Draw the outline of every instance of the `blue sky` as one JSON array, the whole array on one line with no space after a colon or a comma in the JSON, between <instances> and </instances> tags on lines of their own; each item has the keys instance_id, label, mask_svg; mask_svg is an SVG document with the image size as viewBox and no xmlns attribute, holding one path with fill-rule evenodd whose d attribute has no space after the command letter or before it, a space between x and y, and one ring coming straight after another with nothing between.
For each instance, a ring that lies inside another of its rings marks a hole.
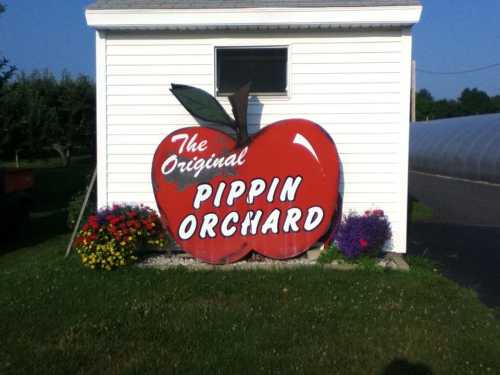
<instances>
[{"instance_id":1,"label":"blue sky","mask_svg":"<svg viewBox=\"0 0 500 375\"><path fill-rule=\"evenodd\" d=\"M9 9L0 17L0 52L8 57L19 69L27 71L46 68L58 74L64 69L74 74L81 73L93 75L95 70L94 55L94 33L85 25L84 8L91 0L0 0ZM458 71L500 62L500 24L497 19L500 12L500 1L488 0L422 0L424 11L421 23L414 28L414 56L419 68L436 71ZM428 88L437 98L458 96L464 87L477 87L493 95L500 95L500 67L488 71L450 76L429 75L418 72L417 83L419 88Z\"/></svg>"}]
</instances>

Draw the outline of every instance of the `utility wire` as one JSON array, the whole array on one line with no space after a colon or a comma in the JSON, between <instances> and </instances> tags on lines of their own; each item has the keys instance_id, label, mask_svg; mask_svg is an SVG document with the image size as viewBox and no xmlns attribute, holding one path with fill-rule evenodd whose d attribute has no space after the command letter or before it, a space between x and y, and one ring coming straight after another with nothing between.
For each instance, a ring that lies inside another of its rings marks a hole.
<instances>
[{"instance_id":1,"label":"utility wire","mask_svg":"<svg viewBox=\"0 0 500 375\"><path fill-rule=\"evenodd\" d=\"M497 63L493 64L480 67L467 70L457 71L452 72L436 71L421 69L417 68L416 70L421 73L435 75L456 75L472 73L492 69L498 67L500 67L500 63Z\"/></svg>"}]
</instances>

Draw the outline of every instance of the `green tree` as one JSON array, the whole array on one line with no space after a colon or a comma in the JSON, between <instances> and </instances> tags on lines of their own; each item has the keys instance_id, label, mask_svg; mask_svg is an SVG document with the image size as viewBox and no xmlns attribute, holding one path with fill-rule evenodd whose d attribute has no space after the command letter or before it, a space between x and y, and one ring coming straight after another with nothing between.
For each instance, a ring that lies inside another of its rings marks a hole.
<instances>
[{"instance_id":1,"label":"green tree","mask_svg":"<svg viewBox=\"0 0 500 375\"><path fill-rule=\"evenodd\" d=\"M487 93L476 88L472 89L466 88L461 94L458 100L459 102L459 107L460 115L475 115L482 114L491 113L495 112L495 107Z\"/></svg>"},{"instance_id":2,"label":"green tree","mask_svg":"<svg viewBox=\"0 0 500 375\"><path fill-rule=\"evenodd\" d=\"M18 74L15 80L5 85L4 94L0 99L0 150L2 159L12 158L16 152L20 152L25 157L38 157L58 153L65 166L69 164L73 151L83 154L93 153L95 134L95 86L87 77L81 76L74 79L66 72L59 81L49 72L35 72L28 75L23 73Z\"/></svg>"},{"instance_id":3,"label":"green tree","mask_svg":"<svg viewBox=\"0 0 500 375\"><path fill-rule=\"evenodd\" d=\"M416 117L417 121L425 121L433 119L433 113L434 99L431 93L427 89L423 89L417 92L416 99Z\"/></svg>"},{"instance_id":4,"label":"green tree","mask_svg":"<svg viewBox=\"0 0 500 375\"><path fill-rule=\"evenodd\" d=\"M500 95L496 95L498 96L491 97L491 101L494 108L495 113L500 112Z\"/></svg>"},{"instance_id":5,"label":"green tree","mask_svg":"<svg viewBox=\"0 0 500 375\"><path fill-rule=\"evenodd\" d=\"M13 76L16 70L15 66L14 66L10 64L8 59L3 56L0 56L0 95L2 95L2 91L1 91L6 82ZM5 7L4 5L0 3L0 14L4 13L5 11Z\"/></svg>"},{"instance_id":6,"label":"green tree","mask_svg":"<svg viewBox=\"0 0 500 375\"><path fill-rule=\"evenodd\" d=\"M432 114L433 114L433 119L439 119L455 117L460 116L459 107L459 103L455 100L450 100L443 99L434 102Z\"/></svg>"},{"instance_id":7,"label":"green tree","mask_svg":"<svg viewBox=\"0 0 500 375\"><path fill-rule=\"evenodd\" d=\"M487 93L476 88L465 88L457 100L450 100L444 99L436 101L428 90L424 89L420 90L417 94L417 121L422 121L462 116L466 116L500 112L500 95L490 98Z\"/></svg>"},{"instance_id":8,"label":"green tree","mask_svg":"<svg viewBox=\"0 0 500 375\"><path fill-rule=\"evenodd\" d=\"M88 78L82 75L74 79L65 71L59 83L58 104L59 125L52 136L53 142L52 147L59 153L65 164L70 163L71 152L74 147L82 144L82 139L90 140L94 140L95 118L95 88Z\"/></svg>"}]
</instances>

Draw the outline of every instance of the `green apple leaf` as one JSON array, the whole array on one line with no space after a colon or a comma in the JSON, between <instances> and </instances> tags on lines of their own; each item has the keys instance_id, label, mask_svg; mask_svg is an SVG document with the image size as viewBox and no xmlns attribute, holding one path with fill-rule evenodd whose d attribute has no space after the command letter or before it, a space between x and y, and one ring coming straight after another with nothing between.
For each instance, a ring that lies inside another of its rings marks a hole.
<instances>
[{"instance_id":1,"label":"green apple leaf","mask_svg":"<svg viewBox=\"0 0 500 375\"><path fill-rule=\"evenodd\" d=\"M201 120L217 124L221 124L235 128L235 123L216 99L208 93L200 89L186 85L172 84L171 91L173 94L192 116Z\"/></svg>"}]
</instances>

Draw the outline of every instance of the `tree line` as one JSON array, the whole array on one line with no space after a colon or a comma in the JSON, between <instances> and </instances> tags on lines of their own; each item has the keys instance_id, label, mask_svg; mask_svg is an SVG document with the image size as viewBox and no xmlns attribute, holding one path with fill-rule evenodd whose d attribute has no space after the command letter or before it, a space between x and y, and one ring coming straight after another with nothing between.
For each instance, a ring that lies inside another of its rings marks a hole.
<instances>
[{"instance_id":1,"label":"tree line","mask_svg":"<svg viewBox=\"0 0 500 375\"><path fill-rule=\"evenodd\" d=\"M36 71L29 74L23 73L18 73L16 67L5 57L0 55L0 159L10 160L19 155L24 158L33 158L49 156L58 154L65 165L69 164L72 154L77 153L94 155L95 147L95 130L96 126L95 113L95 85L91 79L83 75L73 77L66 72L58 79L51 73L47 71L42 72ZM0 14L4 13L7 8L0 2Z\"/></svg>"},{"instance_id":2,"label":"tree line","mask_svg":"<svg viewBox=\"0 0 500 375\"><path fill-rule=\"evenodd\" d=\"M0 160L10 160L19 155L25 158L34 158L59 155L65 165L69 164L71 157L75 152L80 154L95 155L96 110L96 96L95 85L89 77L82 75L74 77L65 72L58 80L51 72L17 73L15 68L6 57L0 55ZM450 100L446 99L435 100L429 90L423 89L417 93L416 108L417 121L500 112L500 95L491 97L484 91L466 88L461 94L459 98ZM0 14L5 11L5 6L0 3Z\"/></svg>"},{"instance_id":3,"label":"tree line","mask_svg":"<svg viewBox=\"0 0 500 375\"><path fill-rule=\"evenodd\" d=\"M95 85L89 78L83 75L73 77L65 72L58 80L48 71L40 72L36 71L29 74L21 73L16 74L15 79L4 81L0 88L0 157L5 160L11 160L17 155L23 158L33 158L59 155L65 165L69 164L72 154L94 154L95 144L95 129L96 125L95 114Z\"/></svg>"},{"instance_id":4,"label":"tree line","mask_svg":"<svg viewBox=\"0 0 500 375\"><path fill-rule=\"evenodd\" d=\"M64 164L68 164L75 153L82 154L95 155L96 108L96 95L94 82L87 76L81 75L74 77L65 72L58 80L51 72L15 73L15 69L5 57L0 57L0 159L13 160L17 154L23 158L33 158L59 155ZM459 98L435 100L429 90L423 89L417 93L416 114L418 122L445 118L500 112L500 95L490 97L486 92L475 89L464 89Z\"/></svg>"},{"instance_id":5,"label":"tree line","mask_svg":"<svg viewBox=\"0 0 500 375\"><path fill-rule=\"evenodd\" d=\"M457 99L447 99L435 100L430 92L424 88L417 93L416 102L416 117L417 121L426 121L453 117L468 116L491 113L496 113L500 112L500 95L490 97L487 93L476 88L466 88Z\"/></svg>"}]
</instances>

